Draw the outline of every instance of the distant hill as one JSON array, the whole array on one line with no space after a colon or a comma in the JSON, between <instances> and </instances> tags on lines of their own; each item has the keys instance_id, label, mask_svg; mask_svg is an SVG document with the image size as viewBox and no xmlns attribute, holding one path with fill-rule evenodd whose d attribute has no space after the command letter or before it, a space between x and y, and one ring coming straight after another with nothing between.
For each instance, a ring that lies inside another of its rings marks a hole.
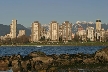
<instances>
[{"instance_id":1,"label":"distant hill","mask_svg":"<svg viewBox=\"0 0 108 72\"><path fill-rule=\"evenodd\" d=\"M30 36L31 32L31 29L29 29L20 24L17 24L17 31L22 30L25 30L27 36ZM18 33L19 32L17 32L17 33Z\"/></svg>"},{"instance_id":2,"label":"distant hill","mask_svg":"<svg viewBox=\"0 0 108 72\"><path fill-rule=\"evenodd\" d=\"M0 36L3 36L9 33L10 33L10 26L6 25L0 24Z\"/></svg>"},{"instance_id":3,"label":"distant hill","mask_svg":"<svg viewBox=\"0 0 108 72\"><path fill-rule=\"evenodd\" d=\"M0 24L0 36L3 36L10 33L10 27L11 26L7 25ZM17 35L20 29L21 30L25 30L26 31L26 35L29 36L31 34L31 30L27 28L20 24L17 24Z\"/></svg>"}]
</instances>

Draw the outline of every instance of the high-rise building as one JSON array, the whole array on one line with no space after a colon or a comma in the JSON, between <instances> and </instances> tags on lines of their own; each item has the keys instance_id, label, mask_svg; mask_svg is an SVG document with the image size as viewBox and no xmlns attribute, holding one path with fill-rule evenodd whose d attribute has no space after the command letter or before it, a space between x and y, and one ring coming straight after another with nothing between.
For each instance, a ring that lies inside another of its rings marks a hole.
<instances>
[{"instance_id":1,"label":"high-rise building","mask_svg":"<svg viewBox=\"0 0 108 72\"><path fill-rule=\"evenodd\" d=\"M96 24L95 37L95 41L99 41L100 40L100 36L101 24L101 20L99 19L96 20Z\"/></svg>"},{"instance_id":2,"label":"high-rise building","mask_svg":"<svg viewBox=\"0 0 108 72\"><path fill-rule=\"evenodd\" d=\"M108 42L108 28L105 32L105 41Z\"/></svg>"},{"instance_id":3,"label":"high-rise building","mask_svg":"<svg viewBox=\"0 0 108 72\"><path fill-rule=\"evenodd\" d=\"M94 27L87 27L86 30L87 34L87 38L91 41L94 41Z\"/></svg>"},{"instance_id":4,"label":"high-rise building","mask_svg":"<svg viewBox=\"0 0 108 72\"><path fill-rule=\"evenodd\" d=\"M50 37L52 41L58 41L59 39L59 26L57 22L58 21L52 21L50 24Z\"/></svg>"},{"instance_id":5,"label":"high-rise building","mask_svg":"<svg viewBox=\"0 0 108 72\"><path fill-rule=\"evenodd\" d=\"M25 35L25 30L19 30L19 33L17 37L21 37L21 36Z\"/></svg>"},{"instance_id":6,"label":"high-rise building","mask_svg":"<svg viewBox=\"0 0 108 72\"><path fill-rule=\"evenodd\" d=\"M105 35L105 31L103 27L100 31L100 42L105 42L105 38L106 40Z\"/></svg>"},{"instance_id":7,"label":"high-rise building","mask_svg":"<svg viewBox=\"0 0 108 72\"><path fill-rule=\"evenodd\" d=\"M101 30L101 20L97 19L96 22L96 30Z\"/></svg>"},{"instance_id":8,"label":"high-rise building","mask_svg":"<svg viewBox=\"0 0 108 72\"><path fill-rule=\"evenodd\" d=\"M78 26L77 32L78 30L78 32L84 29L83 28L82 26Z\"/></svg>"},{"instance_id":9,"label":"high-rise building","mask_svg":"<svg viewBox=\"0 0 108 72\"><path fill-rule=\"evenodd\" d=\"M38 21L34 21L34 23L32 23L31 32L31 40L32 42L36 42L40 40L40 34L41 30L40 32L41 26L41 25Z\"/></svg>"},{"instance_id":10,"label":"high-rise building","mask_svg":"<svg viewBox=\"0 0 108 72\"><path fill-rule=\"evenodd\" d=\"M10 35L11 39L16 38L16 30L17 24L17 20L13 19L15 20L12 20L12 23L10 25Z\"/></svg>"},{"instance_id":11,"label":"high-rise building","mask_svg":"<svg viewBox=\"0 0 108 72\"><path fill-rule=\"evenodd\" d=\"M86 41L86 30L81 30L77 32L76 31L76 35L80 36L78 38L78 39L84 41Z\"/></svg>"},{"instance_id":12,"label":"high-rise building","mask_svg":"<svg viewBox=\"0 0 108 72\"><path fill-rule=\"evenodd\" d=\"M59 25L59 41L62 41L62 25Z\"/></svg>"},{"instance_id":13,"label":"high-rise building","mask_svg":"<svg viewBox=\"0 0 108 72\"><path fill-rule=\"evenodd\" d=\"M43 26L41 26L41 37L45 36L46 34L46 28Z\"/></svg>"},{"instance_id":14,"label":"high-rise building","mask_svg":"<svg viewBox=\"0 0 108 72\"><path fill-rule=\"evenodd\" d=\"M64 21L66 22L62 23L62 39L63 41L67 41L72 40L72 23L69 23L69 21Z\"/></svg>"}]
</instances>

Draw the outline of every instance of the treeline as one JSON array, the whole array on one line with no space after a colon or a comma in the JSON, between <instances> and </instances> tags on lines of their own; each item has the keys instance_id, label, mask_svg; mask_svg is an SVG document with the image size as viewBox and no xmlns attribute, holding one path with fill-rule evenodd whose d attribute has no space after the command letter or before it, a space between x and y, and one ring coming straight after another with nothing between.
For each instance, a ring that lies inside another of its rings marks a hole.
<instances>
[{"instance_id":1,"label":"treeline","mask_svg":"<svg viewBox=\"0 0 108 72\"><path fill-rule=\"evenodd\" d=\"M31 42L30 41L30 37L25 35L21 36L20 37L11 39L10 37L5 38L7 39L1 40L0 38L0 44L23 44Z\"/></svg>"},{"instance_id":2,"label":"treeline","mask_svg":"<svg viewBox=\"0 0 108 72\"><path fill-rule=\"evenodd\" d=\"M4 40L2 40L0 39L0 45L4 44L3 45L9 44L8 45L12 45L13 44L15 45L15 44L28 44L31 43L31 39L30 36L26 36L26 35L21 36L17 38L11 39L10 37L5 38ZM68 41L65 40L62 40L62 37L59 37L59 41L57 41L57 42L64 43L64 42L90 42L90 40L86 37L84 40L82 39L83 38L77 35L75 35L75 37L72 40L68 40ZM40 38L38 42L41 42L42 43L43 42L43 43L47 43L47 42L53 42L53 41L51 41L50 37L49 39L45 39L45 37L44 36ZM108 37L105 38L104 40L104 42L108 42ZM94 42L100 42L100 40L96 40L95 38ZM56 42L54 41L54 42Z\"/></svg>"}]
</instances>

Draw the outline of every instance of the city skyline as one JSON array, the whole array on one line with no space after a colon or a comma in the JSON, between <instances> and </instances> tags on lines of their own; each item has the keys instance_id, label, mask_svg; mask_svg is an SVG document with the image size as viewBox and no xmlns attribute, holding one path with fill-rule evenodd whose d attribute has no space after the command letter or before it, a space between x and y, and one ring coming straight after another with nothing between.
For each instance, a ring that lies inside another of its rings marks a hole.
<instances>
[{"instance_id":1,"label":"city skyline","mask_svg":"<svg viewBox=\"0 0 108 72\"><path fill-rule=\"evenodd\" d=\"M35 21L32 23L31 30L31 34L29 36L28 40L31 42L47 41L56 41L54 42L60 41L69 42L67 41L72 41L72 38L77 39L73 37L77 37L78 35L78 39L82 41L86 41L85 42L90 40L91 41L97 41L104 42L108 41L106 40L108 37L108 28L106 31L105 29L101 27L101 20L97 19L96 22L96 29L94 29L94 27L87 26L86 29L82 29L84 28L82 26L78 26L77 32L75 33L73 33L72 28L72 23L68 22L70 21L65 21L65 22L61 24L63 25L59 25L57 21L51 21L50 25L47 28L42 26L41 25L39 21ZM12 24L10 24L10 33L5 35L6 36L0 36L0 39L3 40L7 40L9 38L10 38L9 40L13 40L19 38L23 38L21 37L26 36L26 33L24 29L20 29L19 32L18 36L17 33L17 20L13 19L15 20L12 20ZM79 25L78 23L77 25Z\"/></svg>"},{"instance_id":2,"label":"city skyline","mask_svg":"<svg viewBox=\"0 0 108 72\"><path fill-rule=\"evenodd\" d=\"M0 24L10 25L12 19L16 19L18 20L18 24L21 24L25 26L26 27L30 27L32 22L34 21L38 21L42 24L49 24L52 20L56 21L61 24L62 22L66 21L70 21L71 23L75 23L77 21L88 21L86 22L90 21L95 22L96 19L101 19L103 23L108 23L107 21L108 13L107 15L108 11L107 9L108 5L108 1L106 0L81 0L83 1L75 0L70 0L66 1L68 0L56 1L58 0L52 1L49 0L45 1L34 0L30 1L28 0L24 1L20 0L16 1L10 0L11 1L3 0L0 3L0 10L1 8L0 17Z\"/></svg>"}]
</instances>

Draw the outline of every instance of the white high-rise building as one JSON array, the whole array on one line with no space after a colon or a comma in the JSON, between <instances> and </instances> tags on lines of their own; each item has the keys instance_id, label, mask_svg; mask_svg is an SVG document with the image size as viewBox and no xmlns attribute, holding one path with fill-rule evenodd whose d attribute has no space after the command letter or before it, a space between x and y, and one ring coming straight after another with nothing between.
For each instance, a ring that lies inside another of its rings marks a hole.
<instances>
[{"instance_id":1,"label":"white high-rise building","mask_svg":"<svg viewBox=\"0 0 108 72\"><path fill-rule=\"evenodd\" d=\"M52 21L50 24L50 36L52 41L58 41L59 39L59 26L57 22L58 21Z\"/></svg>"},{"instance_id":2,"label":"white high-rise building","mask_svg":"<svg viewBox=\"0 0 108 72\"><path fill-rule=\"evenodd\" d=\"M64 21L66 22L62 23L62 40L67 41L72 40L72 23L69 23L69 21Z\"/></svg>"},{"instance_id":3,"label":"white high-rise building","mask_svg":"<svg viewBox=\"0 0 108 72\"><path fill-rule=\"evenodd\" d=\"M94 27L87 27L86 30L87 34L87 38L91 40L89 41L94 41Z\"/></svg>"},{"instance_id":4,"label":"white high-rise building","mask_svg":"<svg viewBox=\"0 0 108 72\"><path fill-rule=\"evenodd\" d=\"M105 35L105 31L103 27L100 31L100 42L105 42L105 38L106 40Z\"/></svg>"},{"instance_id":5,"label":"white high-rise building","mask_svg":"<svg viewBox=\"0 0 108 72\"><path fill-rule=\"evenodd\" d=\"M96 22L96 30L101 30L101 20L97 19Z\"/></svg>"},{"instance_id":6,"label":"white high-rise building","mask_svg":"<svg viewBox=\"0 0 108 72\"><path fill-rule=\"evenodd\" d=\"M16 38L16 30L17 24L17 20L13 19L15 20L12 20L12 23L10 25L10 35L11 39Z\"/></svg>"},{"instance_id":7,"label":"white high-rise building","mask_svg":"<svg viewBox=\"0 0 108 72\"><path fill-rule=\"evenodd\" d=\"M31 40L32 42L36 42L40 40L40 34L41 30L40 32L41 28L41 24L37 21L34 21L34 23L32 23L31 34Z\"/></svg>"},{"instance_id":8,"label":"white high-rise building","mask_svg":"<svg viewBox=\"0 0 108 72\"><path fill-rule=\"evenodd\" d=\"M101 25L101 21L102 20L98 19L96 21L96 27L95 36L95 40L98 41L100 40L100 35Z\"/></svg>"}]
</instances>

